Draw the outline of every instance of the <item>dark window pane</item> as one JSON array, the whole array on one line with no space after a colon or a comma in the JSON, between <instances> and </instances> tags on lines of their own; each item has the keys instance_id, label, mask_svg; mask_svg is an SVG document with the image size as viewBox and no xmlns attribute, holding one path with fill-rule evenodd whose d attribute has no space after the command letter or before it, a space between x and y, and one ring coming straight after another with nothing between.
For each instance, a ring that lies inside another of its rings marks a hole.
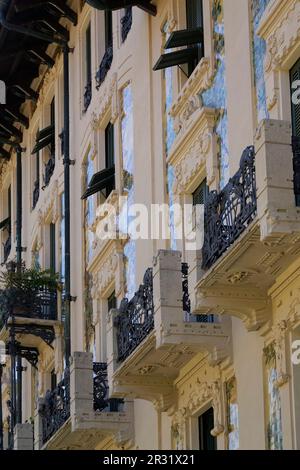
<instances>
[{"instance_id":1,"label":"dark window pane","mask_svg":"<svg viewBox=\"0 0 300 470\"><path fill-rule=\"evenodd\" d=\"M211 431L214 427L214 412L212 407L204 413L199 417L199 450L217 450L217 443L216 438L211 435Z\"/></svg>"}]
</instances>

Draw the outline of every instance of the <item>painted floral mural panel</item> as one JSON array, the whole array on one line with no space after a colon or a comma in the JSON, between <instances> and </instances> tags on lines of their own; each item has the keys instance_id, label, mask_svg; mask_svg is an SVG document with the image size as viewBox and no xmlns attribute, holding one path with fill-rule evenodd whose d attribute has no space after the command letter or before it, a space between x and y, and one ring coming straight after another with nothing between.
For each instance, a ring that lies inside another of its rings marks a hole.
<instances>
[{"instance_id":1,"label":"painted floral mural panel","mask_svg":"<svg viewBox=\"0 0 300 470\"><path fill-rule=\"evenodd\" d=\"M257 123L264 119L270 118L269 117L266 100L266 90L264 72L264 64L266 53L266 42L256 34L261 19L270 1L271 0L252 0L252 10L253 32L253 55L254 71L255 85L256 97L257 119Z\"/></svg>"},{"instance_id":2,"label":"painted floral mural panel","mask_svg":"<svg viewBox=\"0 0 300 470\"><path fill-rule=\"evenodd\" d=\"M122 207L119 219L119 227L122 232L126 233L131 221L130 217L128 213L130 208L134 202L134 140L133 117L133 106L132 87L130 83L122 91L122 116L121 127L122 147L123 169L123 185L127 198L127 203ZM136 245L133 240L129 240L126 244L124 248L126 291L126 295L129 299L134 295L135 289L136 259ZM130 228L129 230L129 238L130 236Z\"/></svg>"}]
</instances>

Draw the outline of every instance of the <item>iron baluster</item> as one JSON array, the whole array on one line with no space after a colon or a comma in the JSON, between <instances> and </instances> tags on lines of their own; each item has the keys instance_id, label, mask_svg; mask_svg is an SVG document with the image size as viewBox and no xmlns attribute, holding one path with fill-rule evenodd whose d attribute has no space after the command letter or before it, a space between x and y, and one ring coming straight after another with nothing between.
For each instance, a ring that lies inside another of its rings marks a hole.
<instances>
[{"instance_id":1,"label":"iron baluster","mask_svg":"<svg viewBox=\"0 0 300 470\"><path fill-rule=\"evenodd\" d=\"M250 146L245 149L241 158L239 170L229 181L221 192L213 191L209 192L205 206L204 229L204 242L202 252L202 269L209 269L217 260L229 247L242 234L255 218L257 213L256 179L255 174L255 158L254 147Z\"/></svg>"}]
</instances>

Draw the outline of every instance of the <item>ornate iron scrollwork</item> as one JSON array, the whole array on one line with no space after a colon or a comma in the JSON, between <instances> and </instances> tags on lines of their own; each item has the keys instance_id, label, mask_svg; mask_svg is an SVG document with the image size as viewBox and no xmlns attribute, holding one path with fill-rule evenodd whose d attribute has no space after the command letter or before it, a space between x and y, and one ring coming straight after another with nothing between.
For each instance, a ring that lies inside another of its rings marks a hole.
<instances>
[{"instance_id":1,"label":"ornate iron scrollwork","mask_svg":"<svg viewBox=\"0 0 300 470\"><path fill-rule=\"evenodd\" d=\"M94 403L94 411L108 411L115 412L119 411L120 406L123 402L123 400L117 399L109 399L109 391L107 375L107 363L99 363L95 362L97 363L93 363L93 369L94 377L93 381Z\"/></svg>"},{"instance_id":2,"label":"ornate iron scrollwork","mask_svg":"<svg viewBox=\"0 0 300 470\"><path fill-rule=\"evenodd\" d=\"M121 303L118 316L116 320L118 351L118 361L121 362L125 360L132 352L147 336L154 327L154 313L153 290L153 273L152 268L148 268L144 276L143 283L130 301L126 298L123 299Z\"/></svg>"},{"instance_id":3,"label":"ornate iron scrollwork","mask_svg":"<svg viewBox=\"0 0 300 470\"><path fill-rule=\"evenodd\" d=\"M42 405L39 410L42 420L42 438L44 444L60 429L70 416L70 376L69 369L65 369L64 377L54 390L47 392Z\"/></svg>"},{"instance_id":4,"label":"ornate iron scrollwork","mask_svg":"<svg viewBox=\"0 0 300 470\"><path fill-rule=\"evenodd\" d=\"M127 7L125 13L125 14L121 19L121 26L122 26L121 30L121 34L122 42L126 42L125 41L132 26L132 7Z\"/></svg>"},{"instance_id":5,"label":"ornate iron scrollwork","mask_svg":"<svg viewBox=\"0 0 300 470\"><path fill-rule=\"evenodd\" d=\"M204 231L204 243L202 251L202 269L209 269L228 248L246 229L255 218L257 213L256 179L255 174L255 156L254 147L250 146L245 149L242 155L238 172L230 179L228 183L221 192L211 191L208 196L205 206Z\"/></svg>"},{"instance_id":6,"label":"ornate iron scrollwork","mask_svg":"<svg viewBox=\"0 0 300 470\"><path fill-rule=\"evenodd\" d=\"M103 58L100 64L98 71L96 75L96 79L97 87L96 85L97 90L99 89L102 83L103 83L108 72L110 70L113 59L113 46L108 46L104 54Z\"/></svg>"},{"instance_id":7,"label":"ornate iron scrollwork","mask_svg":"<svg viewBox=\"0 0 300 470\"><path fill-rule=\"evenodd\" d=\"M299 208L300 204L300 137L298 136L293 136L292 139L293 162L293 169L294 177L293 175L294 185L294 192L295 194L296 204Z\"/></svg>"}]
</instances>

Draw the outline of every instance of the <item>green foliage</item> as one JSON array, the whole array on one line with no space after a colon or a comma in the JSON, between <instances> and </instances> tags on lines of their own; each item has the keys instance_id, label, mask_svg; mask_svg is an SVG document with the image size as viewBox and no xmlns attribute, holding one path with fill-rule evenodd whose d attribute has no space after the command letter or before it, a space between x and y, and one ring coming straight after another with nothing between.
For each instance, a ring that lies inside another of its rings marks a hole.
<instances>
[{"instance_id":1,"label":"green foliage","mask_svg":"<svg viewBox=\"0 0 300 470\"><path fill-rule=\"evenodd\" d=\"M50 270L39 270L32 268L27 269L23 264L20 270L14 269L8 269L0 274L0 286L3 290L10 289L17 289L22 291L26 293L33 293L43 288L48 288L51 290L55 290L59 288L59 274L54 273Z\"/></svg>"}]
</instances>

